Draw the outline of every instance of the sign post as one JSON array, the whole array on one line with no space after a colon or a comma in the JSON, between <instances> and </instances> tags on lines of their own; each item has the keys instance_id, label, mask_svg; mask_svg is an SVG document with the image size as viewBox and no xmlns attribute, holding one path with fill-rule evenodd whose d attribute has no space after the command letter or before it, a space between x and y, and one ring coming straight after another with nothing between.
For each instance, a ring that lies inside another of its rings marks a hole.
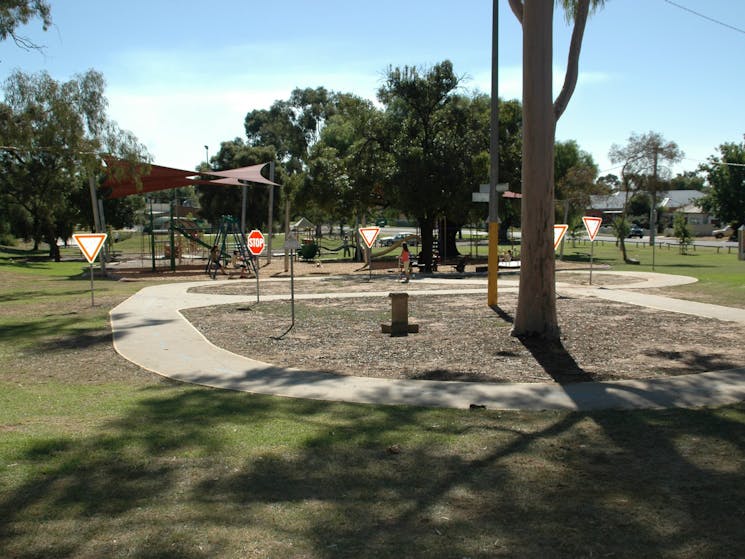
<instances>
[{"instance_id":1,"label":"sign post","mask_svg":"<svg viewBox=\"0 0 745 559\"><path fill-rule=\"evenodd\" d=\"M594 241L602 223L602 219L598 217L587 216L583 216L583 222L584 224L591 242L590 265L590 269L589 284L592 285L593 260L594 258Z\"/></svg>"},{"instance_id":2,"label":"sign post","mask_svg":"<svg viewBox=\"0 0 745 559\"><path fill-rule=\"evenodd\" d=\"M265 239L261 231L254 229L247 236L247 248L256 259L256 264L255 268L256 276L256 295L257 303L260 303L259 282L259 272L258 257L265 248Z\"/></svg>"},{"instance_id":3,"label":"sign post","mask_svg":"<svg viewBox=\"0 0 745 559\"><path fill-rule=\"evenodd\" d=\"M94 307L94 296L93 263L98 255L107 237L106 233L98 233L94 234L74 234L73 238L77 244L89 264L90 273L91 295L91 306Z\"/></svg>"},{"instance_id":4,"label":"sign post","mask_svg":"<svg viewBox=\"0 0 745 559\"><path fill-rule=\"evenodd\" d=\"M362 227L358 229L359 233L366 245L368 250L368 263L369 277L368 281L371 281L372 273L372 255L371 250L374 243L378 236L380 231L380 227L374 226L376 227Z\"/></svg>"},{"instance_id":5,"label":"sign post","mask_svg":"<svg viewBox=\"0 0 745 559\"><path fill-rule=\"evenodd\" d=\"M278 338L276 339L280 339L286 335L294 327L295 321L295 309L294 286L294 266L295 252L299 249L299 244L298 240L294 234L288 234L284 244L285 255L289 253L290 266L291 306L291 324L287 331Z\"/></svg>"}]
</instances>

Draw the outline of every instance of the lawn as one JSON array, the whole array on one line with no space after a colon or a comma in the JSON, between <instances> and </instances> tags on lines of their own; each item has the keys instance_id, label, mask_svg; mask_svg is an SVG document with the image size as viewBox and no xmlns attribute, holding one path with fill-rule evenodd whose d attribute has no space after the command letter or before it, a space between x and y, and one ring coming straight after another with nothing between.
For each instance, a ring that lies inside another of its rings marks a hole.
<instances>
[{"instance_id":1,"label":"lawn","mask_svg":"<svg viewBox=\"0 0 745 559\"><path fill-rule=\"evenodd\" d=\"M690 276L698 279L697 283L665 289L663 293L673 297L729 306L745 308L745 261L739 260L735 248L729 253L726 249L717 251L716 247L697 247L689 250L687 254L681 254L678 247L656 247L654 253L654 268L652 249L647 244L634 242L627 244L628 256L639 261L639 265L625 264L622 259L620 249L612 242L596 242L593 251L593 262L600 266L608 266L615 270L642 271L651 271ZM570 240L565 247L565 260L572 262L583 262L589 264L590 242L579 242L575 247Z\"/></svg>"},{"instance_id":2,"label":"lawn","mask_svg":"<svg viewBox=\"0 0 745 559\"><path fill-rule=\"evenodd\" d=\"M353 405L287 399L218 391L168 382L131 364L112 351L107 310L146 284L95 280L96 306L90 306L88 266L81 262L49 263L0 248L0 556L11 558L56 557L140 557L144 558L271 557L339 558L420 557L739 557L745 544L745 404L715 409L584 413L471 411Z\"/></svg>"}]
</instances>

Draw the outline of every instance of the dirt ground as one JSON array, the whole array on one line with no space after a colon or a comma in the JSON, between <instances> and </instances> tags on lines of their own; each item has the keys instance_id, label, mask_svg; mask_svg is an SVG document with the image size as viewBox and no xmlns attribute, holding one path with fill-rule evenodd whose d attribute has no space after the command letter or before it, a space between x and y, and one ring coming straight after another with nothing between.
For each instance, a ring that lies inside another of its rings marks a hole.
<instances>
[{"instance_id":1,"label":"dirt ground","mask_svg":"<svg viewBox=\"0 0 745 559\"><path fill-rule=\"evenodd\" d=\"M659 377L725 369L745 366L745 349L740 342L737 327L729 323L666 312L592 298L559 296L557 306L562 333L561 344L550 345L517 339L509 334L518 296L508 290L500 294L498 311L488 308L484 295L417 295L418 291L436 286L415 280L405 285L396 281L395 270L375 270L371 279L355 264L323 264L296 263L295 293L367 292L409 292L409 322L419 324L419 333L397 338L381 332L381 324L390 322L390 299L386 296L333 299L295 300L295 327L283 336L291 323L290 302L265 302L234 306L219 306L188 310L183 313L212 343L236 353L282 366L347 375L395 378L500 382L568 382ZM210 292L255 295L256 280L239 280L232 284L198 289ZM289 281L261 281L260 294L289 293ZM280 261L259 270L263 280L286 277ZM587 272L561 273L561 282L587 283ZM626 281L595 276L592 283ZM336 274L351 274L340 279ZM318 281L306 281L314 275Z\"/></svg>"}]
</instances>

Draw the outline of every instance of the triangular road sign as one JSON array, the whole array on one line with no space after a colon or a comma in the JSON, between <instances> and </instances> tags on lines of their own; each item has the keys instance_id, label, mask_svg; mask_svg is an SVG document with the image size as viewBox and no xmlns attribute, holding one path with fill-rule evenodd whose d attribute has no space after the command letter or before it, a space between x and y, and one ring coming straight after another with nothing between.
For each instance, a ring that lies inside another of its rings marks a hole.
<instances>
[{"instance_id":1,"label":"triangular road sign","mask_svg":"<svg viewBox=\"0 0 745 559\"><path fill-rule=\"evenodd\" d=\"M568 224L555 224L554 227L554 249L557 248L568 229Z\"/></svg>"},{"instance_id":2,"label":"triangular road sign","mask_svg":"<svg viewBox=\"0 0 745 559\"><path fill-rule=\"evenodd\" d=\"M368 248L372 248L373 245L380 231L380 227L363 227L358 229L360 235Z\"/></svg>"},{"instance_id":3,"label":"triangular road sign","mask_svg":"<svg viewBox=\"0 0 745 559\"><path fill-rule=\"evenodd\" d=\"M103 233L97 233L95 234L74 234L73 238L88 262L93 263L97 256L107 237L107 234Z\"/></svg>"},{"instance_id":4,"label":"triangular road sign","mask_svg":"<svg viewBox=\"0 0 745 559\"><path fill-rule=\"evenodd\" d=\"M583 216L583 221L591 241L594 241L595 237L596 237L602 223L602 219L598 217Z\"/></svg>"}]
</instances>

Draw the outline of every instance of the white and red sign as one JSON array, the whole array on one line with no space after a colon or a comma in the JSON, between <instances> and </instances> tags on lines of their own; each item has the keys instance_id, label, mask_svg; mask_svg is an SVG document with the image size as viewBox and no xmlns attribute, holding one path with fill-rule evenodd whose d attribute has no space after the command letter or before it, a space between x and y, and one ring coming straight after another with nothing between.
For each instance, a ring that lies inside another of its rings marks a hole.
<instances>
[{"instance_id":1,"label":"white and red sign","mask_svg":"<svg viewBox=\"0 0 745 559\"><path fill-rule=\"evenodd\" d=\"M108 235L104 233L96 233L94 234L73 234L73 238L88 262L92 264L95 260L103 245Z\"/></svg>"},{"instance_id":2,"label":"white and red sign","mask_svg":"<svg viewBox=\"0 0 745 559\"><path fill-rule=\"evenodd\" d=\"M247 239L247 247L251 254L255 256L260 255L263 251L265 247L265 239L261 231L254 229L248 234Z\"/></svg>"},{"instance_id":3,"label":"white and red sign","mask_svg":"<svg viewBox=\"0 0 745 559\"><path fill-rule=\"evenodd\" d=\"M360 235L368 248L372 248L373 245L378 236L380 231L380 227L364 227L357 229Z\"/></svg>"},{"instance_id":4,"label":"white and red sign","mask_svg":"<svg viewBox=\"0 0 745 559\"><path fill-rule=\"evenodd\" d=\"M602 219L598 217L584 216L583 221L589 237L591 241L594 241L596 237L602 223Z\"/></svg>"},{"instance_id":5,"label":"white and red sign","mask_svg":"<svg viewBox=\"0 0 745 559\"><path fill-rule=\"evenodd\" d=\"M555 224L553 229L554 235L554 249L556 249L561 242L568 229L568 224Z\"/></svg>"}]
</instances>

